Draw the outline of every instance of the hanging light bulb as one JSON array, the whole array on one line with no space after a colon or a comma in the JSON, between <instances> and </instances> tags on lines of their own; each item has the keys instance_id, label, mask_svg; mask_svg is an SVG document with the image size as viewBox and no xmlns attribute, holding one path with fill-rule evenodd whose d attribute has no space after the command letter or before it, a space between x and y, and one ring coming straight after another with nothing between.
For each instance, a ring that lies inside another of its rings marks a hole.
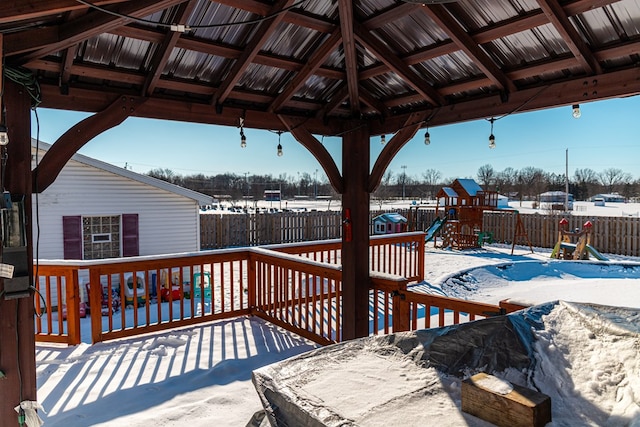
<instances>
[{"instance_id":1,"label":"hanging light bulb","mask_svg":"<svg viewBox=\"0 0 640 427\"><path fill-rule=\"evenodd\" d=\"M496 146L495 141L495 137L492 133L489 137L489 147L490 149L494 149Z\"/></svg>"},{"instance_id":2,"label":"hanging light bulb","mask_svg":"<svg viewBox=\"0 0 640 427\"><path fill-rule=\"evenodd\" d=\"M427 131L425 132L424 139L424 143L425 145L429 145L431 143L430 138L430 134L427 127Z\"/></svg>"},{"instance_id":3,"label":"hanging light bulb","mask_svg":"<svg viewBox=\"0 0 640 427\"><path fill-rule=\"evenodd\" d=\"M246 137L243 131L243 128L241 128L240 133L241 138L241 142L240 144L241 148L246 148Z\"/></svg>"},{"instance_id":4,"label":"hanging light bulb","mask_svg":"<svg viewBox=\"0 0 640 427\"><path fill-rule=\"evenodd\" d=\"M572 107L572 114L575 119L577 119L581 117L581 112L579 104L573 104Z\"/></svg>"},{"instance_id":5,"label":"hanging light bulb","mask_svg":"<svg viewBox=\"0 0 640 427\"><path fill-rule=\"evenodd\" d=\"M281 136L283 132L284 131L277 131L278 137L277 156L281 157L282 155L283 157L283 148L281 144Z\"/></svg>"},{"instance_id":6,"label":"hanging light bulb","mask_svg":"<svg viewBox=\"0 0 640 427\"><path fill-rule=\"evenodd\" d=\"M383 133L380 138L380 143L383 145L387 144L386 143L386 137Z\"/></svg>"},{"instance_id":7,"label":"hanging light bulb","mask_svg":"<svg viewBox=\"0 0 640 427\"><path fill-rule=\"evenodd\" d=\"M6 146L9 142L7 128L4 124L0 124L0 146Z\"/></svg>"},{"instance_id":8,"label":"hanging light bulb","mask_svg":"<svg viewBox=\"0 0 640 427\"><path fill-rule=\"evenodd\" d=\"M496 146L494 133L493 135L493 127L495 120L493 117L489 120L491 124L491 130L489 138L489 147L490 149L494 149Z\"/></svg>"}]
</instances>

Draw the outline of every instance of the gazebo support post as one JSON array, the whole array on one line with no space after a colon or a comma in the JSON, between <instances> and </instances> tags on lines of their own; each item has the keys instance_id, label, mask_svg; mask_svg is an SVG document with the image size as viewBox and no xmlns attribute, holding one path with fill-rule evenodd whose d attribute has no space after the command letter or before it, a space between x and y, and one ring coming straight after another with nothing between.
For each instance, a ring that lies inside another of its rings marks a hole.
<instances>
[{"instance_id":1,"label":"gazebo support post","mask_svg":"<svg viewBox=\"0 0 640 427\"><path fill-rule=\"evenodd\" d=\"M368 127L362 122L353 122L345 124L350 130L343 135L342 148L342 170L344 190L342 195L343 215L342 260L343 293L342 298L342 316L343 320L342 331L343 340L367 336L369 332L369 232L370 196L368 188L370 161L370 144Z\"/></svg>"},{"instance_id":2,"label":"gazebo support post","mask_svg":"<svg viewBox=\"0 0 640 427\"><path fill-rule=\"evenodd\" d=\"M26 297L7 299L5 295L0 300L0 369L6 378L0 380L0 423L4 426L18 426L18 415L14 409L21 401L30 400L35 401L37 392L35 350L34 317L34 304L32 292ZM21 85L5 80L3 105L6 109L6 114L9 142L6 148L8 154L2 186L13 195L23 195L26 221L26 234L29 282L33 284L33 248L31 216L31 161L30 98L27 92ZM0 279L1 290L5 290L5 279Z\"/></svg>"}]
</instances>

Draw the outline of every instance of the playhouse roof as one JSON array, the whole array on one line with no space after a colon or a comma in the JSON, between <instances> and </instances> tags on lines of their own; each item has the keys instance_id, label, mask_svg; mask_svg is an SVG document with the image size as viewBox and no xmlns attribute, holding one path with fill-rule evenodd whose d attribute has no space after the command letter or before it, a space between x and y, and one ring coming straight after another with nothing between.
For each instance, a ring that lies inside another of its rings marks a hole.
<instances>
[{"instance_id":1,"label":"playhouse roof","mask_svg":"<svg viewBox=\"0 0 640 427\"><path fill-rule=\"evenodd\" d=\"M456 191L453 188L449 187L442 187L442 190L441 188L440 193L444 193L444 196L453 198L458 197L458 195ZM437 195L440 196L440 195L441 194Z\"/></svg>"},{"instance_id":2,"label":"playhouse roof","mask_svg":"<svg viewBox=\"0 0 640 427\"><path fill-rule=\"evenodd\" d=\"M406 223L407 219L403 216L401 214L395 213L384 213L379 215L374 218L374 221L388 222L395 223Z\"/></svg>"},{"instance_id":3,"label":"playhouse roof","mask_svg":"<svg viewBox=\"0 0 640 427\"><path fill-rule=\"evenodd\" d=\"M476 196L478 192L479 192L483 191L482 187L474 180L469 178L465 179L457 179L456 181L466 192L469 196Z\"/></svg>"}]
</instances>

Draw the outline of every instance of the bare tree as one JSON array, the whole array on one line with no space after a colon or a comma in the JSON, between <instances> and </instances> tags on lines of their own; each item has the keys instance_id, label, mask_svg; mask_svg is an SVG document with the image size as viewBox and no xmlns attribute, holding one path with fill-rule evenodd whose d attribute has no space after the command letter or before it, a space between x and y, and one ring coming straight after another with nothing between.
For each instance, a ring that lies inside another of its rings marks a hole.
<instances>
[{"instance_id":1,"label":"bare tree","mask_svg":"<svg viewBox=\"0 0 640 427\"><path fill-rule=\"evenodd\" d=\"M513 192L517 181L517 171L511 167L507 167L502 171L497 173L495 177L495 183L496 191L500 192L503 194L509 195L509 193Z\"/></svg>"},{"instance_id":2,"label":"bare tree","mask_svg":"<svg viewBox=\"0 0 640 427\"><path fill-rule=\"evenodd\" d=\"M629 183L632 179L629 173L624 172L620 169L616 168L608 168L603 171L599 174L599 178L601 183L605 188L608 193L612 193L618 187L622 187L625 183Z\"/></svg>"},{"instance_id":3,"label":"bare tree","mask_svg":"<svg viewBox=\"0 0 640 427\"><path fill-rule=\"evenodd\" d=\"M434 198L437 192L436 188L441 184L441 180L442 176L441 172L435 169L427 169L423 174L424 181L427 188L426 189L427 196L430 198Z\"/></svg>"},{"instance_id":4,"label":"bare tree","mask_svg":"<svg viewBox=\"0 0 640 427\"><path fill-rule=\"evenodd\" d=\"M495 176L496 174L493 167L489 164L485 164L479 168L477 173L477 177L481 185L486 192L490 189L491 184L495 182Z\"/></svg>"},{"instance_id":5,"label":"bare tree","mask_svg":"<svg viewBox=\"0 0 640 427\"><path fill-rule=\"evenodd\" d=\"M598 174L593 170L589 168L582 168L580 169L576 169L574 173L574 195L577 200L586 200L591 195L596 194L595 190L599 183Z\"/></svg>"}]
</instances>

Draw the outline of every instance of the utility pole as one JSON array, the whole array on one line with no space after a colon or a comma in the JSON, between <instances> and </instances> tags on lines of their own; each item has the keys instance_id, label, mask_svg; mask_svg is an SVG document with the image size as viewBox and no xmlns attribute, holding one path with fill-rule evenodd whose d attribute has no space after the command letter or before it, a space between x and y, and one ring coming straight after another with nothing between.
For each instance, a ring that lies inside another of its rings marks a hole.
<instances>
[{"instance_id":1,"label":"utility pole","mask_svg":"<svg viewBox=\"0 0 640 427\"><path fill-rule=\"evenodd\" d=\"M317 177L318 169L315 169L314 182L314 199L318 200L317 199L317 195L318 197L317 190Z\"/></svg>"},{"instance_id":2,"label":"utility pole","mask_svg":"<svg viewBox=\"0 0 640 427\"><path fill-rule=\"evenodd\" d=\"M245 210L249 209L248 208L248 187L249 189L248 182L248 174L251 172L245 172L245 181L246 193L244 197L245 199Z\"/></svg>"},{"instance_id":3,"label":"utility pole","mask_svg":"<svg viewBox=\"0 0 640 427\"><path fill-rule=\"evenodd\" d=\"M407 166L406 165L402 165L401 168L403 169L402 180L402 200L405 200L405 192L406 174L406 170Z\"/></svg>"}]
</instances>

